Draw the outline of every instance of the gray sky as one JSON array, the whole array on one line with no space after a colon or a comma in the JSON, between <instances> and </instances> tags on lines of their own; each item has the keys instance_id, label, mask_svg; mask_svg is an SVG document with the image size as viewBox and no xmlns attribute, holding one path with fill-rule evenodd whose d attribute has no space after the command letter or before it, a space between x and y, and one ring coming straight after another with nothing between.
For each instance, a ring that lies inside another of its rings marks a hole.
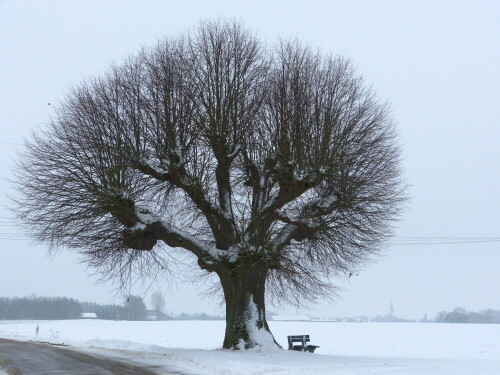
<instances>
[{"instance_id":1,"label":"gray sky","mask_svg":"<svg viewBox=\"0 0 500 375\"><path fill-rule=\"evenodd\" d=\"M272 43L279 37L295 37L325 52L338 53L351 58L379 94L393 103L393 114L398 123L404 148L404 165L411 201L400 223L395 243L414 242L402 237L448 237L500 237L500 113L499 109L500 88L500 2L494 1L280 1L66 1L38 1L0 0L0 203L6 204L7 182L18 145L31 130L46 124L51 108L47 103L57 103L69 88L87 76L104 71L112 61L120 59L163 36L183 32L201 19L223 17L241 20L264 40ZM391 246L378 263L367 266L358 276L338 283L345 289L340 299L297 312L321 315L373 315L386 313L392 299L397 315L417 318L459 306L472 310L500 307L500 242L437 245ZM36 247L24 240L8 240L6 233L24 236L11 224L8 210L0 209L0 296L60 295L99 302L122 302L109 284L97 284L75 255L67 251L50 259L44 246ZM172 291L160 282L148 291L162 290L167 298L167 309L176 312L220 312L215 301L201 300L193 287L179 283ZM139 286L132 292L141 293Z\"/></svg>"}]
</instances>

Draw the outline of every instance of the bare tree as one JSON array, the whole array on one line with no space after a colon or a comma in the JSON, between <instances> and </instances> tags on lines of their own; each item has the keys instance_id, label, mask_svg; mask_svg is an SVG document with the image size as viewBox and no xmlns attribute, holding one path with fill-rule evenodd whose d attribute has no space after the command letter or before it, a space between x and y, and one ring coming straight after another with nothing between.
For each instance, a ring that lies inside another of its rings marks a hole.
<instances>
[{"instance_id":1,"label":"bare tree","mask_svg":"<svg viewBox=\"0 0 500 375\"><path fill-rule=\"evenodd\" d=\"M165 299L163 295L160 291L155 291L151 296L151 303L153 307L156 311L163 312L164 312L165 304L166 304Z\"/></svg>"},{"instance_id":2,"label":"bare tree","mask_svg":"<svg viewBox=\"0 0 500 375\"><path fill-rule=\"evenodd\" d=\"M183 254L190 254L203 274L216 274L225 299L227 323L223 348L260 345L274 341L265 318L265 291L269 297L294 303L330 295L335 289L331 277L350 272L374 256L391 234L391 226L400 211L403 198L399 167L400 153L389 109L355 72L350 62L340 57L326 57L297 42L282 42L268 50L238 23L205 22L190 33L174 39L166 39L112 67L106 75L90 79L74 88L57 108L47 130L36 132L27 143L17 170L17 212L32 235L41 242L78 249L90 265L106 275L127 278L134 269L143 275L153 275L159 270L165 270Z\"/></svg>"}]
</instances>

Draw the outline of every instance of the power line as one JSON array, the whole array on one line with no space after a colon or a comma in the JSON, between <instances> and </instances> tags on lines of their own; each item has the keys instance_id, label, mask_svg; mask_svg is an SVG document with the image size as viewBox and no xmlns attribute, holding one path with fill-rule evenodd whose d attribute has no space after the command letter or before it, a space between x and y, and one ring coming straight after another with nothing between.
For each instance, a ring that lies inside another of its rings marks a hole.
<instances>
[{"instance_id":1,"label":"power line","mask_svg":"<svg viewBox=\"0 0 500 375\"><path fill-rule=\"evenodd\" d=\"M470 239L474 240L481 239L500 239L500 236L394 236L394 238L404 240L410 240L414 239L423 240L459 240Z\"/></svg>"},{"instance_id":2,"label":"power line","mask_svg":"<svg viewBox=\"0 0 500 375\"><path fill-rule=\"evenodd\" d=\"M405 246L425 246L448 245L476 244L481 243L491 243L500 242L500 237L485 236L467 237L463 236L447 237L430 236L424 237L396 236L390 244L391 247ZM21 240L30 241L30 239L26 238L24 234L12 233L0 233L0 240Z\"/></svg>"},{"instance_id":3,"label":"power line","mask_svg":"<svg viewBox=\"0 0 500 375\"><path fill-rule=\"evenodd\" d=\"M428 242L430 241L424 242L410 242L394 243L390 244L391 247L404 246L427 246L448 245L452 245L456 244L458 245L467 244L490 243L496 242L500 242L500 239L496 240L481 240L459 241L444 241Z\"/></svg>"},{"instance_id":4,"label":"power line","mask_svg":"<svg viewBox=\"0 0 500 375\"><path fill-rule=\"evenodd\" d=\"M455 190L476 191L483 191L500 192L500 189L494 188L482 188L462 187L441 186L423 185L417 185L411 184L408 186L419 188L434 189L451 190Z\"/></svg>"},{"instance_id":5,"label":"power line","mask_svg":"<svg viewBox=\"0 0 500 375\"><path fill-rule=\"evenodd\" d=\"M442 236L432 236L422 237L414 236L416 237L404 236L396 236L391 243L391 246L426 246L441 245L464 244L489 243L500 242L500 237L494 236L478 236L474 237L470 236L450 236L446 237Z\"/></svg>"}]
</instances>

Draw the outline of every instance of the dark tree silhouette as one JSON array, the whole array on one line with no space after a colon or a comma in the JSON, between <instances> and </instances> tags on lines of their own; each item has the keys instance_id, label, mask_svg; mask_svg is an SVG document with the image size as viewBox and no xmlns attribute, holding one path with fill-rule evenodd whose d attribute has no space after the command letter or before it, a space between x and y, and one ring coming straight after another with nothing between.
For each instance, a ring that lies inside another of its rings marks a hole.
<instances>
[{"instance_id":1,"label":"dark tree silhouette","mask_svg":"<svg viewBox=\"0 0 500 375\"><path fill-rule=\"evenodd\" d=\"M332 293L331 277L352 271L376 254L391 234L391 225L397 217L404 199L399 171L400 153L388 106L379 100L346 59L321 55L295 41L279 43L269 50L238 23L203 22L195 30L183 36L159 42L154 48L144 49L98 78L91 78L73 89L58 106L48 128L33 134L17 167L17 211L31 234L40 242L77 249L91 265L107 276L128 277L134 268L146 276L164 268L184 253L192 254L202 272L216 274L226 302L226 330L223 348L251 347L274 341L265 318L265 291L273 298L295 303Z\"/></svg>"},{"instance_id":2,"label":"dark tree silhouette","mask_svg":"<svg viewBox=\"0 0 500 375\"><path fill-rule=\"evenodd\" d=\"M159 291L155 291L151 296L151 302L153 309L160 312L164 312L166 302L164 297L162 293Z\"/></svg>"},{"instance_id":3,"label":"dark tree silhouette","mask_svg":"<svg viewBox=\"0 0 500 375\"><path fill-rule=\"evenodd\" d=\"M45 319L43 320L66 319L79 319L82 311L80 303L75 300L62 297L40 297L32 296L21 298L10 298L0 297L0 320Z\"/></svg>"},{"instance_id":4,"label":"dark tree silhouette","mask_svg":"<svg viewBox=\"0 0 500 375\"><path fill-rule=\"evenodd\" d=\"M138 296L130 295L125 298L123 308L124 306L124 312L127 316L123 317L127 320L145 320L146 315L145 310L146 312L146 306L142 298Z\"/></svg>"}]
</instances>

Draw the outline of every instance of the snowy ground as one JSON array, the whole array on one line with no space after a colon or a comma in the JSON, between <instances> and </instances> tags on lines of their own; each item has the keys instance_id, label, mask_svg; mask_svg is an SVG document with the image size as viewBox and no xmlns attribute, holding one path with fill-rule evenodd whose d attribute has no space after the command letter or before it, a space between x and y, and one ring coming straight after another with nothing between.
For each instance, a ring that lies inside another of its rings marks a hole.
<instances>
[{"instance_id":1,"label":"snowy ground","mask_svg":"<svg viewBox=\"0 0 500 375\"><path fill-rule=\"evenodd\" d=\"M269 322L277 341L286 348L286 336L294 334L311 334L311 343L320 346L315 354L295 352L285 350L263 351L256 350L235 352L218 349L222 342L225 322L219 321L119 322L95 320L72 320L68 321L0 321L0 337L22 340L34 340L68 344L87 351L104 352L110 356L133 358L140 362L153 363L188 374L233 375L281 374L292 375L314 374L319 375L383 374L440 375L500 375L500 325L421 324L417 323L343 323L321 322ZM37 324L40 328L39 336L34 337Z\"/></svg>"}]
</instances>

